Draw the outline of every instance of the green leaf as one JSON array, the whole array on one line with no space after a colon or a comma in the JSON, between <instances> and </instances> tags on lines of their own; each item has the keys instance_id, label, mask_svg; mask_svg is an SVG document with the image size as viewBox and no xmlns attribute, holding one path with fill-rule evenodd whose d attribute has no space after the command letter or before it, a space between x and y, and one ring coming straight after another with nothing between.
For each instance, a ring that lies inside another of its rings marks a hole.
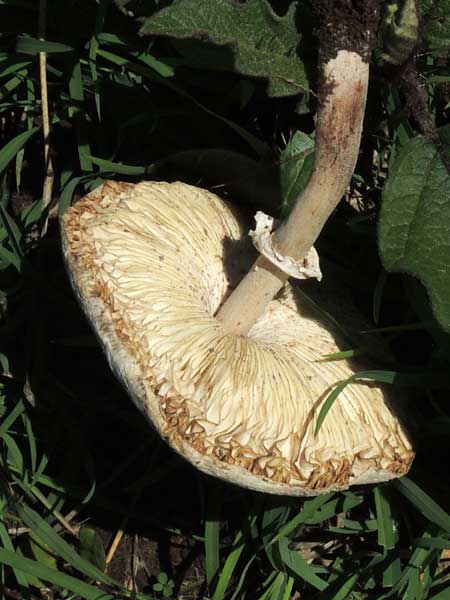
<instances>
[{"instance_id":1,"label":"green leaf","mask_svg":"<svg viewBox=\"0 0 450 600\"><path fill-rule=\"evenodd\" d=\"M407 477L402 478L394 481L393 484L423 515L433 523L437 525L447 533L450 533L450 515L434 500L415 483Z\"/></svg>"},{"instance_id":2,"label":"green leaf","mask_svg":"<svg viewBox=\"0 0 450 600\"><path fill-rule=\"evenodd\" d=\"M2 439L5 434L25 410L24 400L20 400L14 407L8 415L1 421L0 426L0 439Z\"/></svg>"},{"instance_id":3,"label":"green leaf","mask_svg":"<svg viewBox=\"0 0 450 600\"><path fill-rule=\"evenodd\" d=\"M450 260L450 174L436 146L429 140L420 137L409 141L400 151L393 164L384 191L379 226L379 245L381 257L385 267L389 271L409 273L417 277L425 284L431 299L435 316L443 328L450 331L450 271L448 267Z\"/></svg>"},{"instance_id":4,"label":"green leaf","mask_svg":"<svg viewBox=\"0 0 450 600\"><path fill-rule=\"evenodd\" d=\"M164 78L169 77L173 77L175 73L174 69L169 65L157 59L153 56L147 53L139 53L136 57L142 62L156 71L160 76Z\"/></svg>"},{"instance_id":5,"label":"green leaf","mask_svg":"<svg viewBox=\"0 0 450 600\"><path fill-rule=\"evenodd\" d=\"M278 550L281 560L288 571L289 572L302 579L321 591L328 587L328 583L316 575L314 568L303 559L298 551L294 551L289 548L289 543L288 539L284 537L279 540L278 545Z\"/></svg>"},{"instance_id":6,"label":"green leaf","mask_svg":"<svg viewBox=\"0 0 450 600\"><path fill-rule=\"evenodd\" d=\"M93 156L87 154L86 157L91 163L96 165L100 167L100 172L111 172L119 174L139 176L143 176L147 173L148 169L147 167L141 166L128 165L111 161Z\"/></svg>"},{"instance_id":7,"label":"green leaf","mask_svg":"<svg viewBox=\"0 0 450 600\"><path fill-rule=\"evenodd\" d=\"M208 585L212 584L216 578L220 568L220 546L219 542L220 534L220 517L222 502L222 485L212 483L207 495L206 513L205 520L205 549L206 577Z\"/></svg>"},{"instance_id":8,"label":"green leaf","mask_svg":"<svg viewBox=\"0 0 450 600\"><path fill-rule=\"evenodd\" d=\"M167 573L163 572L161 572L158 576L157 578L159 582L163 585L166 585L169 579Z\"/></svg>"},{"instance_id":9,"label":"green leaf","mask_svg":"<svg viewBox=\"0 0 450 600\"><path fill-rule=\"evenodd\" d=\"M25 229L38 222L42 215L42 199L35 201L30 207L23 210L21 214L21 221L22 225Z\"/></svg>"},{"instance_id":10,"label":"green leaf","mask_svg":"<svg viewBox=\"0 0 450 600\"><path fill-rule=\"evenodd\" d=\"M297 198L306 185L312 169L314 146L314 141L307 135L297 130L294 134L280 156L280 179L282 198L282 202L281 217L286 217L292 208Z\"/></svg>"},{"instance_id":11,"label":"green leaf","mask_svg":"<svg viewBox=\"0 0 450 600\"><path fill-rule=\"evenodd\" d=\"M385 486L377 486L374 490L375 503L377 520L378 542L384 549L384 566L382 576L384 587L393 587L398 580L401 574L401 569L400 554L398 546L399 539L398 530L398 525L393 512L394 506L388 493L388 488Z\"/></svg>"},{"instance_id":12,"label":"green leaf","mask_svg":"<svg viewBox=\"0 0 450 600\"><path fill-rule=\"evenodd\" d=\"M14 158L19 151L26 143L39 129L39 127L35 127L31 129L20 134L14 138L3 147L0 151L0 173L3 172L8 165L10 161Z\"/></svg>"},{"instance_id":13,"label":"green leaf","mask_svg":"<svg viewBox=\"0 0 450 600\"><path fill-rule=\"evenodd\" d=\"M378 486L374 489L375 502L378 527L378 544L382 546L387 550L395 548L398 541L397 524L392 513L391 501L387 495L386 487Z\"/></svg>"},{"instance_id":14,"label":"green leaf","mask_svg":"<svg viewBox=\"0 0 450 600\"><path fill-rule=\"evenodd\" d=\"M5 549L9 551L14 552L14 547L11 540L7 529L3 522L0 522L0 540L2 545ZM14 575L19 586L23 586L24 588L28 588L28 582L26 577L22 571L18 569L13 569Z\"/></svg>"},{"instance_id":15,"label":"green leaf","mask_svg":"<svg viewBox=\"0 0 450 600\"><path fill-rule=\"evenodd\" d=\"M235 568L242 553L245 547L245 542L244 537L241 531L239 531L234 541L232 549L226 561L220 576L214 593L211 600L222 600L229 584Z\"/></svg>"},{"instance_id":16,"label":"green leaf","mask_svg":"<svg viewBox=\"0 0 450 600\"><path fill-rule=\"evenodd\" d=\"M72 69L69 80L69 89L71 98L73 102L69 109L69 116L73 119L78 141L78 151L81 169L84 171L92 171L92 164L88 158L91 153L89 142L87 116L84 106L84 90L81 66L81 61L75 61L72 66Z\"/></svg>"},{"instance_id":17,"label":"green leaf","mask_svg":"<svg viewBox=\"0 0 450 600\"><path fill-rule=\"evenodd\" d=\"M448 598L450 591L450 586L448 586L440 592L430 597L430 600L448 600Z\"/></svg>"},{"instance_id":18,"label":"green leaf","mask_svg":"<svg viewBox=\"0 0 450 600\"><path fill-rule=\"evenodd\" d=\"M14 76L0 86L0 98L4 99L13 91L21 85L26 82L26 79L29 73L29 68L26 68L16 72ZM14 105L15 103L11 104Z\"/></svg>"},{"instance_id":19,"label":"green leaf","mask_svg":"<svg viewBox=\"0 0 450 600\"><path fill-rule=\"evenodd\" d=\"M13 55L1 61L0 66L0 78L7 77L8 75L22 71L23 69L27 69L32 65L32 61L30 59L26 60L22 58L20 59Z\"/></svg>"},{"instance_id":20,"label":"green leaf","mask_svg":"<svg viewBox=\"0 0 450 600\"><path fill-rule=\"evenodd\" d=\"M21 262L20 258L15 254L6 248L0 246L0 257L8 266L13 265L19 273L21 270Z\"/></svg>"},{"instance_id":21,"label":"green leaf","mask_svg":"<svg viewBox=\"0 0 450 600\"><path fill-rule=\"evenodd\" d=\"M77 186L91 179L95 175L91 175L83 176L76 177L70 180L65 186L62 192L59 203L58 209L58 213L60 217L64 214L71 204L74 192Z\"/></svg>"},{"instance_id":22,"label":"green leaf","mask_svg":"<svg viewBox=\"0 0 450 600\"><path fill-rule=\"evenodd\" d=\"M24 37L18 37L16 43L16 52L24 54L38 54L39 52L54 53L70 52L74 50L71 46L57 42L51 42L23 36Z\"/></svg>"},{"instance_id":23,"label":"green leaf","mask_svg":"<svg viewBox=\"0 0 450 600\"><path fill-rule=\"evenodd\" d=\"M346 387L353 382L366 379L385 383L393 384L396 380L399 374L393 371L377 371L362 371L351 376L346 380L339 382L323 403L318 415L315 427L314 435L317 435L327 415L337 398ZM403 377L408 377L404 375Z\"/></svg>"},{"instance_id":24,"label":"green leaf","mask_svg":"<svg viewBox=\"0 0 450 600\"><path fill-rule=\"evenodd\" d=\"M96 587L59 571L48 567L37 562L23 557L16 553L0 547L0 563L58 586L63 589L69 590L87 600L116 600L117 594L111 595Z\"/></svg>"},{"instance_id":25,"label":"green leaf","mask_svg":"<svg viewBox=\"0 0 450 600\"><path fill-rule=\"evenodd\" d=\"M227 0L177 0L170 6L165 8L146 20L140 34L170 36L183 39L206 39L220 46L224 46L230 51L229 64L222 62L215 69L227 70L235 67L242 75L269 78L268 92L270 96L286 96L296 94L309 88L304 68L297 54L297 49L300 39L295 23L296 4L292 4L286 15L282 17L275 14L266 0L248 0L243 5Z\"/></svg>"},{"instance_id":26,"label":"green leaf","mask_svg":"<svg viewBox=\"0 0 450 600\"><path fill-rule=\"evenodd\" d=\"M382 370L376 370L362 371L354 374L344 381L338 382L336 386L323 403L318 415L315 428L315 436L319 431L325 418L336 400L342 391L350 384L357 381L372 380L380 383L391 384L407 387L413 387L427 389L449 389L450 385L450 379L449 374L445 371L438 371L434 372L430 369L422 371L418 370L415 372L401 372Z\"/></svg>"},{"instance_id":27,"label":"green leaf","mask_svg":"<svg viewBox=\"0 0 450 600\"><path fill-rule=\"evenodd\" d=\"M356 585L358 581L360 576L360 572L358 572L345 579L344 577L344 583L340 585L341 578L332 590L332 595L326 598L332 600L357 600L359 597L352 596L352 591ZM344 575L347 576L348 572Z\"/></svg>"},{"instance_id":28,"label":"green leaf","mask_svg":"<svg viewBox=\"0 0 450 600\"><path fill-rule=\"evenodd\" d=\"M444 52L450 48L450 20L448 16L450 13L450 0L419 0L419 6L424 16L424 22L422 35L425 42L431 49L440 53L440 51Z\"/></svg>"},{"instance_id":29,"label":"green leaf","mask_svg":"<svg viewBox=\"0 0 450 600\"><path fill-rule=\"evenodd\" d=\"M333 493L319 495L314 499L305 501L303 505L303 510L298 514L289 522L281 528L275 536L270 542L270 546L286 536L287 536L300 526L306 523L310 519L314 517L322 506L332 498Z\"/></svg>"},{"instance_id":30,"label":"green leaf","mask_svg":"<svg viewBox=\"0 0 450 600\"><path fill-rule=\"evenodd\" d=\"M103 543L97 531L93 528L85 526L80 528L79 534L80 546L79 551L81 557L94 565L103 572L105 571L106 563L106 558Z\"/></svg>"},{"instance_id":31,"label":"green leaf","mask_svg":"<svg viewBox=\"0 0 450 600\"><path fill-rule=\"evenodd\" d=\"M16 258L19 262L23 259L24 255L21 245L22 243L22 235L17 225L14 220L7 212L1 204L0 207L0 223L4 228L7 233Z\"/></svg>"},{"instance_id":32,"label":"green leaf","mask_svg":"<svg viewBox=\"0 0 450 600\"><path fill-rule=\"evenodd\" d=\"M57 568L57 560L55 555L51 551L48 545L44 542L35 534L31 532L29 541L30 543L31 550L35 559L41 564L51 568Z\"/></svg>"},{"instance_id":33,"label":"green leaf","mask_svg":"<svg viewBox=\"0 0 450 600\"><path fill-rule=\"evenodd\" d=\"M415 540L418 547L428 549L438 549L442 550L450 548L450 540L442 537L422 537Z\"/></svg>"},{"instance_id":34,"label":"green leaf","mask_svg":"<svg viewBox=\"0 0 450 600\"><path fill-rule=\"evenodd\" d=\"M47 522L35 511L23 503L17 506L17 512L24 523L32 529L34 534L38 535L40 540L46 544L54 553L58 555L80 572L95 580L103 582L110 585L114 585L114 581L106 575L92 563L79 555L70 544L69 544L51 528ZM44 578L43 576L38 575L39 577Z\"/></svg>"}]
</instances>

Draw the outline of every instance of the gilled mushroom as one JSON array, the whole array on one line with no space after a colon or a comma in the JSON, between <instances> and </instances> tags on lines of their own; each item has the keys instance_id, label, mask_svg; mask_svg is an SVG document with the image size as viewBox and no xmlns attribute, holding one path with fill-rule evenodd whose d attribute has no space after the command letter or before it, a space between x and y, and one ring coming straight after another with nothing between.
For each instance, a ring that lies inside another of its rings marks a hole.
<instances>
[{"instance_id":1,"label":"gilled mushroom","mask_svg":"<svg viewBox=\"0 0 450 600\"><path fill-rule=\"evenodd\" d=\"M312 175L286 222L256 244L262 253L240 284L230 271L231 249L241 242L244 232L234 210L210 192L180 183L107 183L71 208L62 219L64 250L73 284L114 368L139 407L173 448L207 473L259 491L304 496L346 488L350 485L385 481L407 473L414 454L388 390L374 383L355 381L348 385L336 400L316 436L317 413L334 385L354 374L356 366L345 360L323 363L320 359L341 350L336 332L304 300L287 279L304 269L304 261L327 219L347 189L358 156L368 84L369 58L375 40L380 0L342 1L316 0L323 27L321 97L317 117L315 158Z\"/></svg>"},{"instance_id":2,"label":"gilled mushroom","mask_svg":"<svg viewBox=\"0 0 450 600\"><path fill-rule=\"evenodd\" d=\"M295 287L287 284L245 336L225 332L215 315L239 273L233 273L233 247L240 244L244 231L234 210L212 193L181 183L143 182L137 185L109 182L77 203L63 217L64 252L75 289L114 369L136 403L171 446L203 471L258 491L295 495L312 495L331 490L346 489L349 485L384 481L405 474L414 455L402 425L391 407L387 390L371 383L357 382L348 385L334 404L316 436L314 431L319 408L334 384L354 374L354 367L346 360L322 363L323 356L340 350L336 334L304 300Z\"/></svg>"}]
</instances>

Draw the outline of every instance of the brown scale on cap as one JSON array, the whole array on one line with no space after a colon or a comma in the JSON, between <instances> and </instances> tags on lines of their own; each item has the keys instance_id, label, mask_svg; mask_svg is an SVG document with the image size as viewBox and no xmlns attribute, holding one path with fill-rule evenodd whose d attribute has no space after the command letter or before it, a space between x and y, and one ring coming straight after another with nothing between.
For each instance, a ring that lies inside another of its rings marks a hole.
<instances>
[{"instance_id":1,"label":"brown scale on cap","mask_svg":"<svg viewBox=\"0 0 450 600\"><path fill-rule=\"evenodd\" d=\"M235 210L207 191L179 183L170 184L145 182L135 185L111 182L94 191L68 211L62 220L64 250L73 285L109 357L110 362L139 407L174 448L205 472L254 489L281 494L310 495L329 490L344 489L353 484L383 481L406 473L414 455L395 408L390 390L374 384L352 383L340 394L316 437L314 433L318 410L334 385L361 368L349 361L319 362L323 356L340 350L338 336L288 284L244 337L225 333L214 315L238 277L237 256L249 263L241 245L243 231Z\"/></svg>"}]
</instances>

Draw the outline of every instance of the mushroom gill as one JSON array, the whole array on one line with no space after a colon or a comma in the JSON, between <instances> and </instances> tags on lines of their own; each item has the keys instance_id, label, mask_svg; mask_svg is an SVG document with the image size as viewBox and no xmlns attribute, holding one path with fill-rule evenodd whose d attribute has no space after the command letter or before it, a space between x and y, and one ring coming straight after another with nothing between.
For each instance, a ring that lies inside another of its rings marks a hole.
<instances>
[{"instance_id":1,"label":"mushroom gill","mask_svg":"<svg viewBox=\"0 0 450 600\"><path fill-rule=\"evenodd\" d=\"M134 185L109 181L68 210L62 220L64 253L74 288L114 368L137 404L171 446L205 472L259 491L296 495L312 495L331 490L346 489L351 484L381 482L407 473L414 454L387 389L371 382L355 382L347 386L335 402L316 437L314 432L318 411L334 385L355 373L355 365L347 361L319 362L325 355L340 351L336 333L289 283L245 336L224 333L215 314L239 276L243 231L235 211L212 193L182 183L144 182Z\"/></svg>"}]
</instances>

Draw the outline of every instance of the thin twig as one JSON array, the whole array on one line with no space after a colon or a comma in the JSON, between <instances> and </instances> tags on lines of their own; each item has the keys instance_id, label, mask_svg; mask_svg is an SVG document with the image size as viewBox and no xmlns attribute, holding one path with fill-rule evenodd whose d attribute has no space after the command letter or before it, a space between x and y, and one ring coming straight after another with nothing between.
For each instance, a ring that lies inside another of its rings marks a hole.
<instances>
[{"instance_id":1,"label":"thin twig","mask_svg":"<svg viewBox=\"0 0 450 600\"><path fill-rule=\"evenodd\" d=\"M27 534L32 530L28 527L11 527L9 528L8 529L8 534L13 537L16 537L25 534Z\"/></svg>"},{"instance_id":2,"label":"thin twig","mask_svg":"<svg viewBox=\"0 0 450 600\"><path fill-rule=\"evenodd\" d=\"M59 511L53 508L45 496L42 492L36 488L32 488L32 492L36 497L43 505L47 510L51 511L53 515L66 531L75 537L79 537L78 536L77 530L72 527L72 526L64 517Z\"/></svg>"},{"instance_id":3,"label":"thin twig","mask_svg":"<svg viewBox=\"0 0 450 600\"><path fill-rule=\"evenodd\" d=\"M40 52L39 57L42 117L44 146L44 154L45 174L42 197L42 211L45 216L42 228L42 236L46 234L48 221L48 208L51 201L54 177L54 173L50 153L50 127L48 103L47 68L47 59L46 52ZM39 36L40 40L44 41L46 33L46 0L40 0L39 9Z\"/></svg>"},{"instance_id":4,"label":"thin twig","mask_svg":"<svg viewBox=\"0 0 450 600\"><path fill-rule=\"evenodd\" d=\"M109 549L106 558L106 565L109 565L113 558L121 541L124 534L124 528L126 525L128 520L127 516L123 521L119 529L116 533Z\"/></svg>"}]
</instances>

